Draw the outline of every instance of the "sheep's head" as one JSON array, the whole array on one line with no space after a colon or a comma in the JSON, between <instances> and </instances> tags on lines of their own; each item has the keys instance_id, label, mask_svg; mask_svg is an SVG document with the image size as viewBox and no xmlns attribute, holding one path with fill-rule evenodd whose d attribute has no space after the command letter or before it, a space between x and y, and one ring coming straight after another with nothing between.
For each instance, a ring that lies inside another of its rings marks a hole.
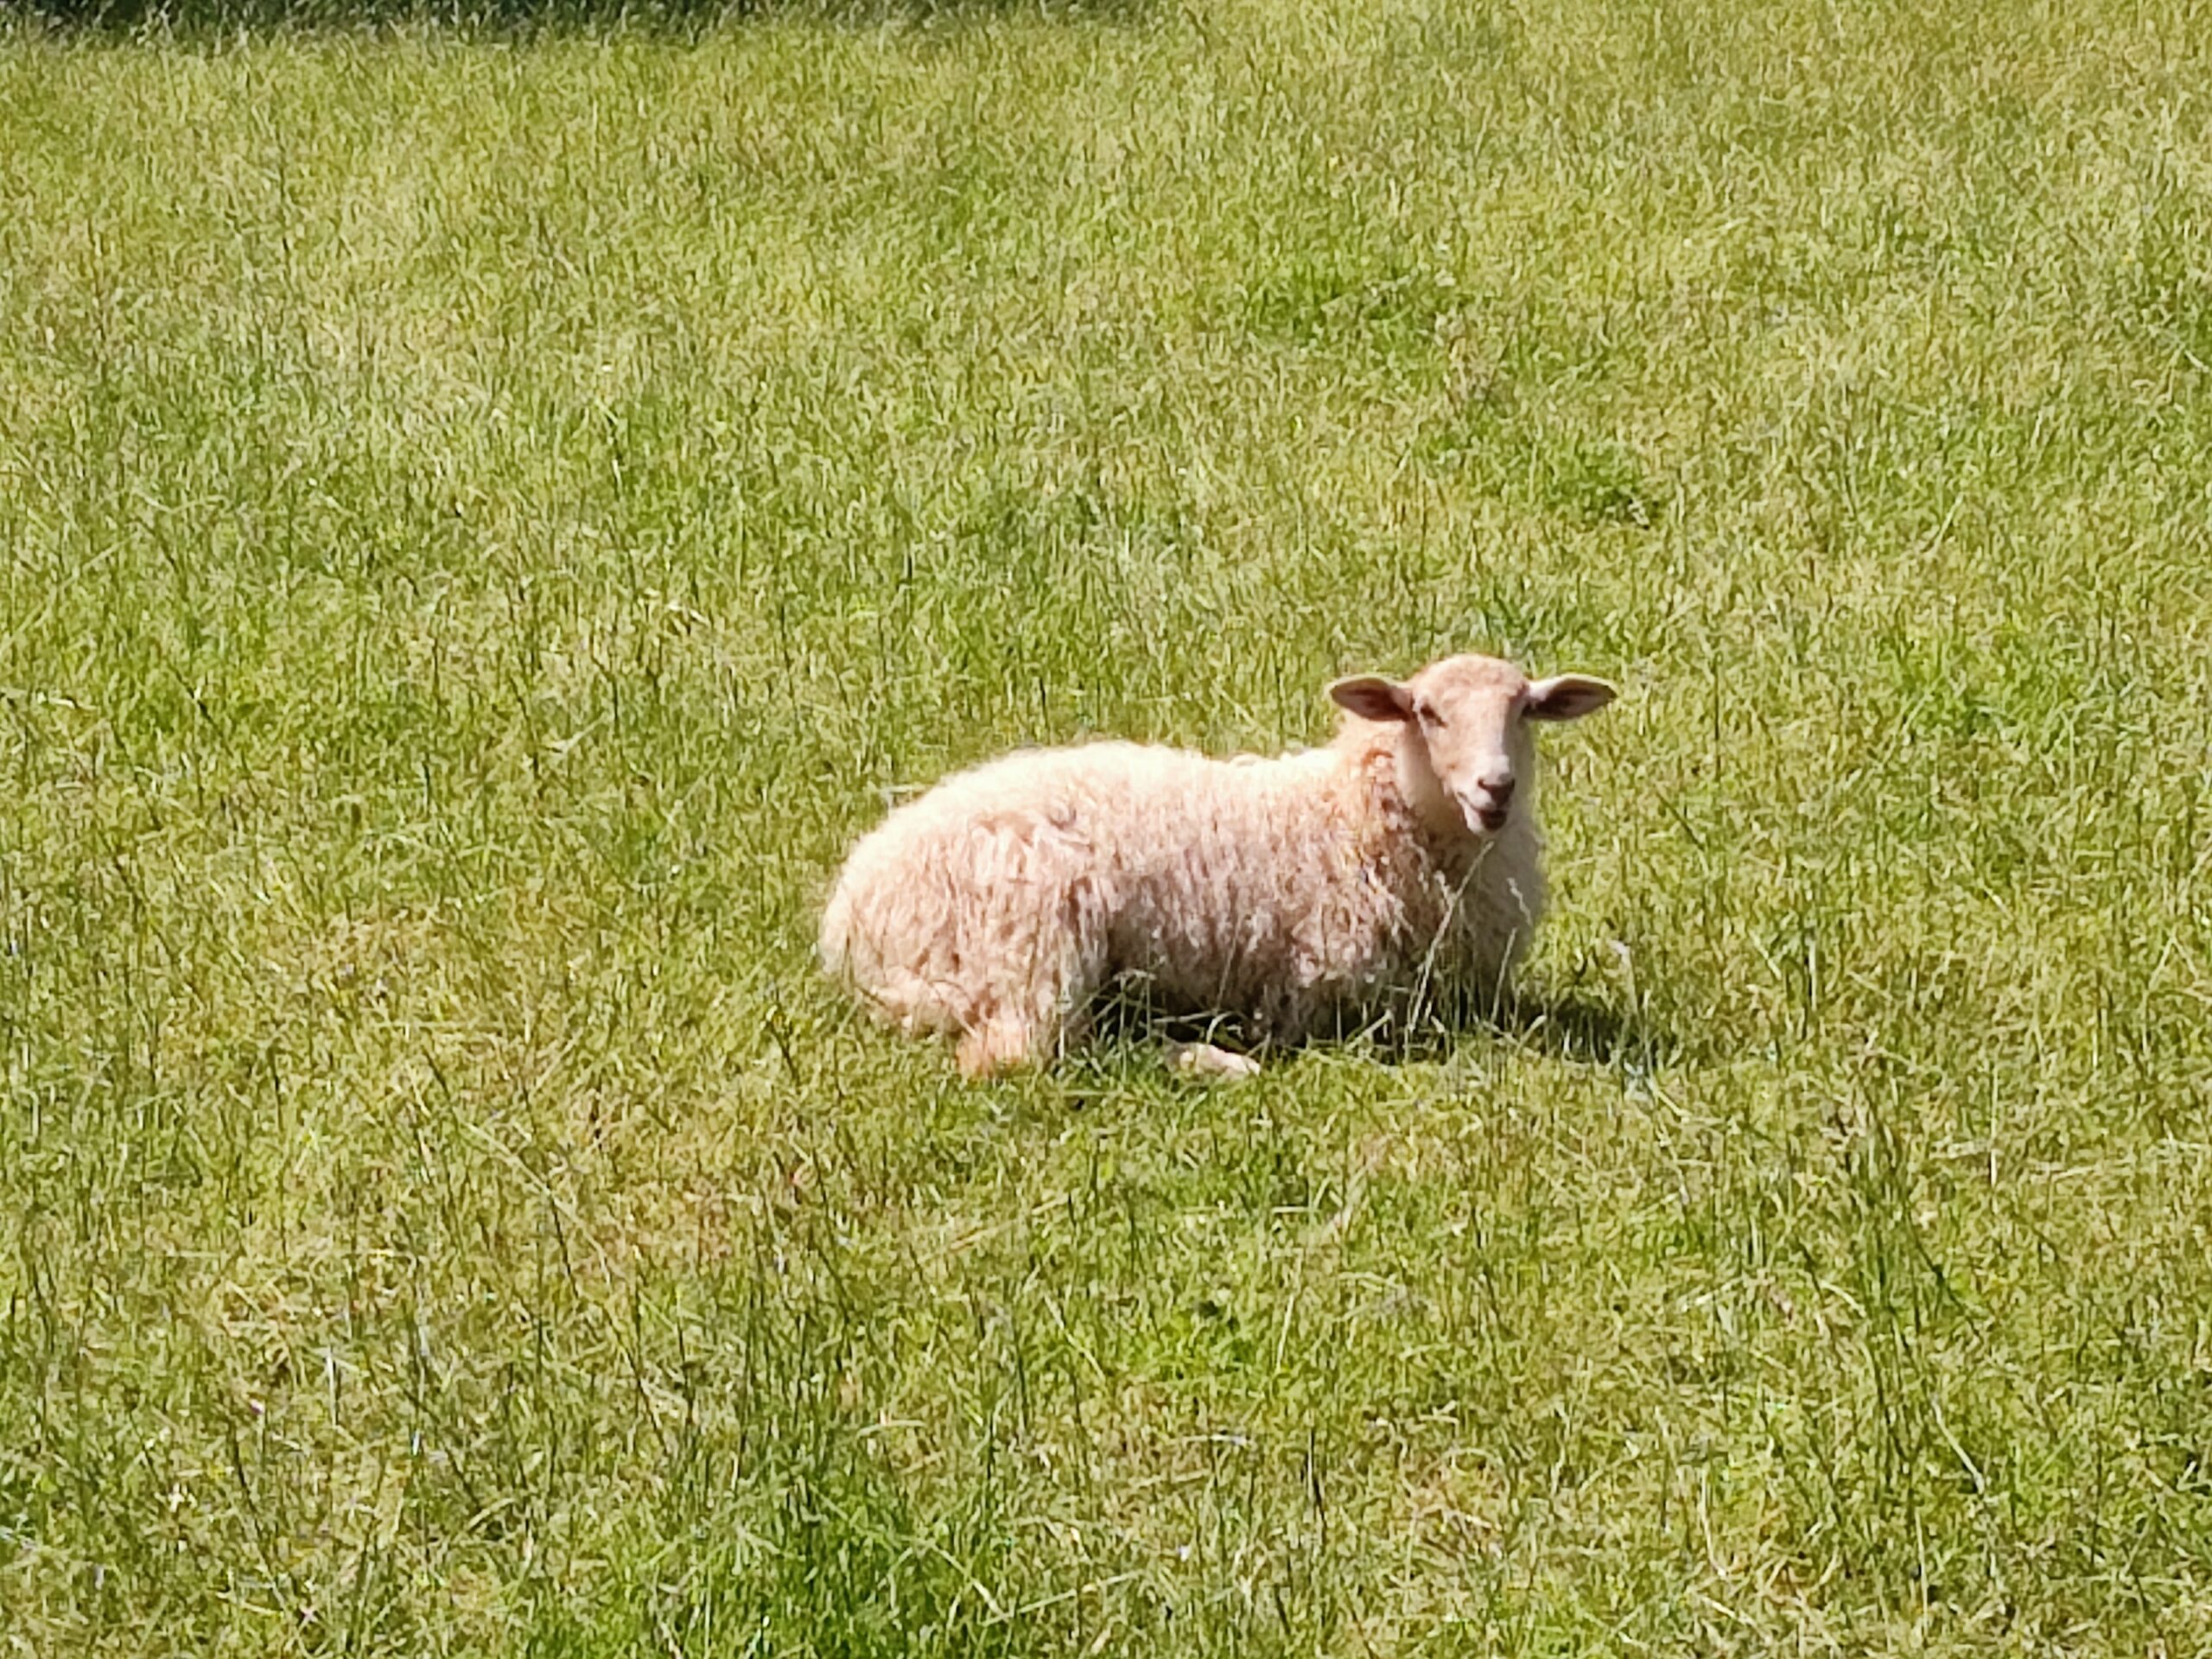
<instances>
[{"instance_id":1,"label":"sheep's head","mask_svg":"<svg viewBox=\"0 0 2212 1659\"><path fill-rule=\"evenodd\" d=\"M1510 662L1468 654L1438 661L1402 683L1370 676L1339 680L1328 688L1331 699L1353 715L1370 721L1402 724L1408 734L1399 753L1418 774L1408 779L1423 807L1458 815L1471 836L1495 836L1512 822L1516 794L1525 800L1535 760L1531 721L1573 720L1602 709L1617 696L1610 683L1573 673L1531 682Z\"/></svg>"}]
</instances>

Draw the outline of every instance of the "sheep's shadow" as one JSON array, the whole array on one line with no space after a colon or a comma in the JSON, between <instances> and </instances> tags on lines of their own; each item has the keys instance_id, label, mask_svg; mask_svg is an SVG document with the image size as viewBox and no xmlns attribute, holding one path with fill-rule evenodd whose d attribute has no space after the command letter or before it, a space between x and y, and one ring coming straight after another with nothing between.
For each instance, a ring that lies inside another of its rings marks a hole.
<instances>
[{"instance_id":1,"label":"sheep's shadow","mask_svg":"<svg viewBox=\"0 0 2212 1659\"><path fill-rule=\"evenodd\" d=\"M1681 1042L1648 1008L1624 1007L1577 990L1551 991L1533 988L1506 1001L1430 1003L1400 1017L1383 1017L1358 1026L1320 1031L1298 1042L1274 1046L1254 1042L1234 1018L1195 1015L1157 1007L1141 995L1109 994L1093 1007L1083 1046L1101 1052L1123 1052L1192 1043L1217 1044L1271 1063L1304 1052L1356 1047L1364 1056L1389 1066L1444 1064L1459 1053L1469 1040L1499 1040L1560 1063L1648 1072L1681 1058Z\"/></svg>"},{"instance_id":2,"label":"sheep's shadow","mask_svg":"<svg viewBox=\"0 0 2212 1659\"><path fill-rule=\"evenodd\" d=\"M1596 1066L1648 1069L1662 1065L1679 1057L1680 1045L1672 1033L1656 1021L1648 1008L1630 1008L1579 992L1530 992L1457 1025L1437 1027L1437 1036L1454 1044L1471 1031L1491 1033L1555 1060Z\"/></svg>"}]
</instances>

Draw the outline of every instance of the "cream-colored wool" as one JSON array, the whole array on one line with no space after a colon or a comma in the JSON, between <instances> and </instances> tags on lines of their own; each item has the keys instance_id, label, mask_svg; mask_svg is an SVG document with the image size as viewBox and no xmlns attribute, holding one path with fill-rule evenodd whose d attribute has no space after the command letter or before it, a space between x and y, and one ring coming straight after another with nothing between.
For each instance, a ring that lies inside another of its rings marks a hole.
<instances>
[{"instance_id":1,"label":"cream-colored wool","mask_svg":"<svg viewBox=\"0 0 2212 1659\"><path fill-rule=\"evenodd\" d=\"M890 817L855 846L827 902L820 941L824 966L849 980L883 1017L909 1032L958 1033L962 1068L975 1074L1057 1053L1103 989L1120 976L1142 976L1156 1004L1173 1011L1242 1016L1258 1040L1291 1043L1329 1025L1358 1020L1425 985L1502 996L1545 907L1531 720L1577 718L1611 700L1611 688L1577 675L1535 683L1496 658L1459 656L1432 665L1402 684L1370 677L1338 682L1330 694L1347 712L1333 745L1322 750L1227 759L1117 741L1016 753L949 778Z\"/></svg>"}]
</instances>

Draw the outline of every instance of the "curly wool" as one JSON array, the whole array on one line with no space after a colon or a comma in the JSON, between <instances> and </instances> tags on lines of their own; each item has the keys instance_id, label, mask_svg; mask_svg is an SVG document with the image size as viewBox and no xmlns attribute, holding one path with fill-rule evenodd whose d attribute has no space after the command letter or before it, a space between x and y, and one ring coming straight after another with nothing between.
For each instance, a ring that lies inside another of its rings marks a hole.
<instances>
[{"instance_id":1,"label":"curly wool","mask_svg":"<svg viewBox=\"0 0 2212 1659\"><path fill-rule=\"evenodd\" d=\"M1058 1049L1102 990L1122 976L1142 976L1156 1005L1171 1011L1243 1016L1259 1039L1292 1042L1329 1027L1351 1025L1433 982L1498 995L1541 917L1545 894L1533 799L1496 836L1479 841L1433 822L1408 795L1402 748L1418 741L1409 726L1346 716L1332 747L1278 756L1222 758L1118 741L1016 753L954 776L898 810L855 848L830 897L820 934L824 965L849 978L883 1017L907 1031L964 1033L963 1061L972 1065Z\"/></svg>"}]
</instances>

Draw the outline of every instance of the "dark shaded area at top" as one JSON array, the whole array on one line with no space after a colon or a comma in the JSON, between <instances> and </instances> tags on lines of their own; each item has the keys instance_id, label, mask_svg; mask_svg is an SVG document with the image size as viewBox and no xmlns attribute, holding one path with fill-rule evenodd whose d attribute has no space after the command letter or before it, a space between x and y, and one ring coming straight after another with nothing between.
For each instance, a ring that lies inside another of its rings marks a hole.
<instances>
[{"instance_id":1,"label":"dark shaded area at top","mask_svg":"<svg viewBox=\"0 0 2212 1659\"><path fill-rule=\"evenodd\" d=\"M404 24L505 33L619 28L695 34L719 24L776 17L855 23L947 17L1003 16L1103 19L1135 17L1145 10L1147 0L41 0L25 10L56 30L132 34L148 30L191 36L275 29L343 29Z\"/></svg>"}]
</instances>

